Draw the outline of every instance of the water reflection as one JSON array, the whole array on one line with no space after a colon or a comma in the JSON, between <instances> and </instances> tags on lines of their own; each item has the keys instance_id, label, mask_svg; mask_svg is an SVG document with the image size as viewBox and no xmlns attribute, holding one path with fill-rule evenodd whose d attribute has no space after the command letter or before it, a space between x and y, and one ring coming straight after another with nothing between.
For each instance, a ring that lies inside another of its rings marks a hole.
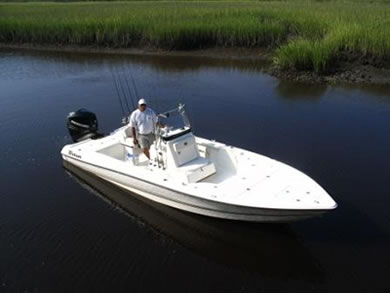
<instances>
[{"instance_id":1,"label":"water reflection","mask_svg":"<svg viewBox=\"0 0 390 293\"><path fill-rule=\"evenodd\" d=\"M381 103L389 103L390 101L390 96L389 85L383 84L363 84L359 85L351 84L340 84L339 87L340 88L348 92L355 91L356 91L357 95L360 96L364 96L366 95L362 95L362 93L370 95L370 98L372 98L376 100Z\"/></svg>"},{"instance_id":2,"label":"water reflection","mask_svg":"<svg viewBox=\"0 0 390 293\"><path fill-rule=\"evenodd\" d=\"M202 255L213 261L242 270L258 272L265 276L270 276L282 279L290 278L313 281L321 279L321 271L304 245L298 239L288 225L248 223L215 219L196 215L184 212L155 203L133 194L128 193L117 187L64 161L64 166L70 175L85 188L114 205L119 207L131 217L134 221L147 223L148 227L159 233L169 237L198 254Z\"/></svg>"},{"instance_id":3,"label":"water reflection","mask_svg":"<svg viewBox=\"0 0 390 293\"><path fill-rule=\"evenodd\" d=\"M133 54L124 54L118 53L110 54L99 52L90 53L88 52L56 51L48 51L0 48L0 57L3 63L0 69L0 78L8 78L11 71L13 76L24 76L27 78L35 77L39 75L49 76L58 78L67 74L76 75L89 70L95 70L99 68L123 67L132 68L130 67L148 68L158 73L167 73L196 72L204 69L211 68L226 71L226 69L234 70L238 70L242 73L257 73L261 74L270 62L264 59L248 56L244 56L240 58L229 57L229 54L211 54L211 56L199 56L193 55L189 52L181 55L163 54L160 55L155 53L143 55L137 53ZM318 101L326 92L329 86L325 84L314 84L310 83L306 84L298 83L282 80L277 80L275 90L282 99L313 101ZM368 94L385 102L390 102L389 85L339 84L337 87L341 89L345 89L349 91L354 90ZM12 67L7 68L6 60L12 59ZM46 64L45 72L38 71L42 68L42 63ZM16 57L23 58L23 62L15 62Z\"/></svg>"},{"instance_id":4,"label":"water reflection","mask_svg":"<svg viewBox=\"0 0 390 293\"><path fill-rule=\"evenodd\" d=\"M261 72L269 62L263 59L247 57L240 58L226 57L186 55L164 55L152 54L148 55L132 54L120 54L122 53L106 54L97 52L93 53L77 52L42 51L36 50L12 50L0 48L0 56L9 57L21 56L22 57L32 57L32 62L39 63L54 63L58 66L62 62L61 68L57 71L62 72L64 71L63 65L74 71L75 66L77 69L84 68L106 65L116 66L121 65L147 66L155 71L168 72L173 73L187 71L185 72L197 71L203 68L216 68L223 69L230 68L242 71L255 72Z\"/></svg>"},{"instance_id":5,"label":"water reflection","mask_svg":"<svg viewBox=\"0 0 390 293\"><path fill-rule=\"evenodd\" d=\"M275 88L280 97L284 99L296 100L313 101L319 101L326 91L328 86L324 84L300 84L297 87L297 83L286 81L280 80Z\"/></svg>"}]
</instances>

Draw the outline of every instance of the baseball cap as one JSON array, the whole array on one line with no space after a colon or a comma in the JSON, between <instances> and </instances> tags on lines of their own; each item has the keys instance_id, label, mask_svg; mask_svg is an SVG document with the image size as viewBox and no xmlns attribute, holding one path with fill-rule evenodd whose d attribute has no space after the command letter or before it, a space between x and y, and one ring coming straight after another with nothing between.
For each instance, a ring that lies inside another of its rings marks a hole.
<instances>
[{"instance_id":1,"label":"baseball cap","mask_svg":"<svg viewBox=\"0 0 390 293\"><path fill-rule=\"evenodd\" d=\"M147 104L146 100L145 99L141 99L138 101L138 105Z\"/></svg>"}]
</instances>

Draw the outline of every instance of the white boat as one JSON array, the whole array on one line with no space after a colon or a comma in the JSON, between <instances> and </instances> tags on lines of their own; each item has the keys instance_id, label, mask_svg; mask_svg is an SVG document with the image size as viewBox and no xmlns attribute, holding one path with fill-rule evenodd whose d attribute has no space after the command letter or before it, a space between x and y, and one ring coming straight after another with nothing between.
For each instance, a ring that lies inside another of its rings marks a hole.
<instances>
[{"instance_id":1,"label":"white boat","mask_svg":"<svg viewBox=\"0 0 390 293\"><path fill-rule=\"evenodd\" d=\"M88 138L78 142L64 146L61 153L64 160L78 167L131 192L155 202L185 211L212 217L235 220L259 222L289 222L318 216L337 207L336 203L328 193L312 179L303 173L283 163L259 154L211 140L195 136L187 119L183 105L179 105L177 109L158 115L168 127L156 129L156 139L150 150L150 161L143 155L138 147L134 146L128 125L121 127L110 134L96 139ZM72 121L79 127L88 127L77 121ZM173 123L177 118L181 118L181 124Z\"/></svg>"}]
</instances>

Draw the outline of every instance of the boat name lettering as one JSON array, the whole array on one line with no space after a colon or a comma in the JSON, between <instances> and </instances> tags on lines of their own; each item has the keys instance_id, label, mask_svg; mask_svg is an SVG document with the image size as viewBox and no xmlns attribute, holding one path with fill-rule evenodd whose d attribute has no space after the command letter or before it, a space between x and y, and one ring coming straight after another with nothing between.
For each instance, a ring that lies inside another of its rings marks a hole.
<instances>
[{"instance_id":1,"label":"boat name lettering","mask_svg":"<svg viewBox=\"0 0 390 293\"><path fill-rule=\"evenodd\" d=\"M75 157L79 159L83 158L79 155L75 153L70 150L69 150L68 154L71 156Z\"/></svg>"}]
</instances>

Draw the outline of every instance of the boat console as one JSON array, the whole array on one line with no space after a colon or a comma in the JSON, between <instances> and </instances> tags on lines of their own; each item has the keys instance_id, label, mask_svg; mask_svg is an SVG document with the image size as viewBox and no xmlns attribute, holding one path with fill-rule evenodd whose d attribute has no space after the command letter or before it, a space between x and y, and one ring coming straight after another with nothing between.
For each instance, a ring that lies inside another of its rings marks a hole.
<instances>
[{"instance_id":1,"label":"boat console","mask_svg":"<svg viewBox=\"0 0 390 293\"><path fill-rule=\"evenodd\" d=\"M177 108L159 115L159 120L164 119L165 128L157 128L156 151L156 161L165 169L169 169L169 171L175 172L175 175L180 178L182 182L191 183L198 182L205 178L215 174L216 170L214 164L206 158L200 156L198 148L187 117L184 109L184 105L179 105ZM176 118L176 125L170 122Z\"/></svg>"},{"instance_id":2,"label":"boat console","mask_svg":"<svg viewBox=\"0 0 390 293\"><path fill-rule=\"evenodd\" d=\"M174 129L171 127L167 127L165 130L164 127L161 131L160 136L164 141L169 141L177 138L184 135L192 132L192 131L190 127L185 127Z\"/></svg>"}]
</instances>

